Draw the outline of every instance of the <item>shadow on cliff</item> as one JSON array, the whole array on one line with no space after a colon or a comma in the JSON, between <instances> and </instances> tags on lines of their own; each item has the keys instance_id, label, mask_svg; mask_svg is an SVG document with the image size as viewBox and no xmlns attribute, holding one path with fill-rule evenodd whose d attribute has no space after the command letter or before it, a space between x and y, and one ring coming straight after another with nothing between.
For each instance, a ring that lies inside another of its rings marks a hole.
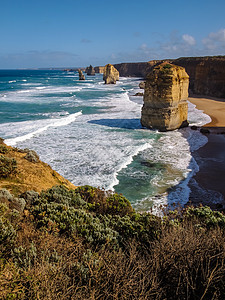
<instances>
[{"instance_id":1,"label":"shadow on cliff","mask_svg":"<svg viewBox=\"0 0 225 300\"><path fill-rule=\"evenodd\" d=\"M142 127L139 118L135 119L106 119L92 120L87 123L91 123L104 126L115 128L128 129L141 129Z\"/></svg>"}]
</instances>

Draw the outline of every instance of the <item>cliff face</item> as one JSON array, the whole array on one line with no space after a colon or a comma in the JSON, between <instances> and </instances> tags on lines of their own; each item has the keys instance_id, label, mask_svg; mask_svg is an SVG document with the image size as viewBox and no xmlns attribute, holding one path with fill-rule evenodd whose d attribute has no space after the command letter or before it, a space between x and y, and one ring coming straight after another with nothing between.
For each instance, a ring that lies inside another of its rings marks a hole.
<instances>
[{"instance_id":1,"label":"cliff face","mask_svg":"<svg viewBox=\"0 0 225 300\"><path fill-rule=\"evenodd\" d=\"M114 65L115 67L119 72L121 77L141 77L146 78L147 74L153 69L153 67L164 62L168 60L153 60L148 62L130 63L126 63L116 64Z\"/></svg>"},{"instance_id":2,"label":"cliff face","mask_svg":"<svg viewBox=\"0 0 225 300\"><path fill-rule=\"evenodd\" d=\"M189 75L190 79L190 91L195 94L211 96L225 98L225 56L220 56L216 57L202 57L184 58L180 58L172 62L175 64L184 67Z\"/></svg>"},{"instance_id":3,"label":"cliff face","mask_svg":"<svg viewBox=\"0 0 225 300\"><path fill-rule=\"evenodd\" d=\"M173 130L188 125L187 120L188 106L186 101L188 97L188 93L189 77L185 71L185 69L181 67L166 63L162 63L154 68L149 74L146 79L144 98L144 104L142 110L141 122L144 127L158 129L161 131Z\"/></svg>"},{"instance_id":4,"label":"cliff face","mask_svg":"<svg viewBox=\"0 0 225 300\"><path fill-rule=\"evenodd\" d=\"M147 62L137 63L126 63L118 64L114 65L120 73L120 76L130 77L141 77L146 78L147 74L153 69L153 67L163 62L168 62L179 66L184 67L190 79L190 92L201 95L218 97L225 98L225 56L218 56L216 57L186 57L173 60L155 60Z\"/></svg>"},{"instance_id":5,"label":"cliff face","mask_svg":"<svg viewBox=\"0 0 225 300\"><path fill-rule=\"evenodd\" d=\"M105 67L103 66L96 66L98 67L94 67L95 71L95 73L104 73L104 71Z\"/></svg>"},{"instance_id":6,"label":"cliff face","mask_svg":"<svg viewBox=\"0 0 225 300\"><path fill-rule=\"evenodd\" d=\"M119 79L119 73L117 69L112 65L111 64L107 64L104 68L103 80L105 81L105 84L116 84L116 81L120 80Z\"/></svg>"}]
</instances>

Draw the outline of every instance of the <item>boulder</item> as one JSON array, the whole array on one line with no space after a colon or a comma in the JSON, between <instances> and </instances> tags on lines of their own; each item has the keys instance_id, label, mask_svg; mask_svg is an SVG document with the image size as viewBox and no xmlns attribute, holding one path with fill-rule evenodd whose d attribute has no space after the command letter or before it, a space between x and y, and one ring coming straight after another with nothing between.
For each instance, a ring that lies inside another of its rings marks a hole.
<instances>
[{"instance_id":1,"label":"boulder","mask_svg":"<svg viewBox=\"0 0 225 300\"><path fill-rule=\"evenodd\" d=\"M141 89L145 89L145 81L143 81L139 83L139 88Z\"/></svg>"},{"instance_id":2,"label":"boulder","mask_svg":"<svg viewBox=\"0 0 225 300\"><path fill-rule=\"evenodd\" d=\"M157 129L161 131L175 130L175 129L188 126L187 118L188 110L188 106L187 102L188 94L189 78L184 68L165 62L156 66L147 76L145 85L144 100L144 104L142 108L141 124L145 127L150 128Z\"/></svg>"},{"instance_id":3,"label":"boulder","mask_svg":"<svg viewBox=\"0 0 225 300\"><path fill-rule=\"evenodd\" d=\"M104 69L103 78L103 79L105 82L105 84L116 84L116 81L120 80L119 79L119 73L117 69L112 65L111 64L107 64Z\"/></svg>"},{"instance_id":4,"label":"boulder","mask_svg":"<svg viewBox=\"0 0 225 300\"><path fill-rule=\"evenodd\" d=\"M86 72L88 76L95 76L95 71L92 65L90 65L90 66L86 68L85 72Z\"/></svg>"},{"instance_id":5,"label":"boulder","mask_svg":"<svg viewBox=\"0 0 225 300\"><path fill-rule=\"evenodd\" d=\"M79 76L79 80L85 80L85 77L83 73L79 68L78 70Z\"/></svg>"}]
</instances>

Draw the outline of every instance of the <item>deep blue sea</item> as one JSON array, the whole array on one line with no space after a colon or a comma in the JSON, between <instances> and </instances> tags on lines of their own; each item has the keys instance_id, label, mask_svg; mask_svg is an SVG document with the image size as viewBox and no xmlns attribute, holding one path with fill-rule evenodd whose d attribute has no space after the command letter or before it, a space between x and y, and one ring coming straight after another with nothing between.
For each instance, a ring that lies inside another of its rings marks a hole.
<instances>
[{"instance_id":1,"label":"deep blue sea","mask_svg":"<svg viewBox=\"0 0 225 300\"><path fill-rule=\"evenodd\" d=\"M207 139L199 133L188 128L165 133L144 129L140 125L141 110L143 103L143 97L133 95L141 90L138 87L140 78L120 78L116 85L105 85L101 73L94 76L86 76L86 81L80 81L76 72L48 70L0 70L0 137L4 138L6 143L16 147L33 149L39 154L40 158L66 178L76 185L89 185L114 190L125 195L136 209L140 211L147 211L154 205L177 203L183 204L187 202L189 194L188 181L199 168L190 153L206 143ZM201 125L209 122L210 118L189 103L189 121L191 125Z\"/></svg>"}]
</instances>

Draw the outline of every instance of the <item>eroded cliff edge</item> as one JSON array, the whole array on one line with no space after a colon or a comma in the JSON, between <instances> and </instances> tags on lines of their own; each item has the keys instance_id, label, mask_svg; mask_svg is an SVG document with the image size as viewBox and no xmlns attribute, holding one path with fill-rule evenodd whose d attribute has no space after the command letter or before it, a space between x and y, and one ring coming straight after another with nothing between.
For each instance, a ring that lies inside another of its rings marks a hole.
<instances>
[{"instance_id":1,"label":"eroded cliff edge","mask_svg":"<svg viewBox=\"0 0 225 300\"><path fill-rule=\"evenodd\" d=\"M11 193L17 196L18 195L28 190L33 190L37 192L48 189L56 185L62 185L70 189L75 189L74 185L55 171L47 164L41 161L37 155L34 151L28 149L24 149L24 150L8 146L0 138L0 188L4 188L8 189Z\"/></svg>"},{"instance_id":2,"label":"eroded cliff edge","mask_svg":"<svg viewBox=\"0 0 225 300\"><path fill-rule=\"evenodd\" d=\"M210 56L208 57L185 57L172 60L173 59L159 60L153 60L148 62L132 63L123 63L114 65L119 72L121 77L141 77L146 78L147 74L157 65L166 62L174 64L185 68L186 71L189 76L190 83L189 88L190 93L198 95L212 96L221 98L225 98L225 56Z\"/></svg>"}]
</instances>

